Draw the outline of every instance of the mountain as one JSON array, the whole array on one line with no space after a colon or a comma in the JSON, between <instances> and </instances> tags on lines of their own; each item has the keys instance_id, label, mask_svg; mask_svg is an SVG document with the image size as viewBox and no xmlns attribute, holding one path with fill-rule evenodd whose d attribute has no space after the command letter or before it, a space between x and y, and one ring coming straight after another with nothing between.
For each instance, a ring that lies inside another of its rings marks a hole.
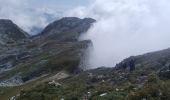
<instances>
[{"instance_id":1,"label":"mountain","mask_svg":"<svg viewBox=\"0 0 170 100\"><path fill-rule=\"evenodd\" d=\"M45 28L38 36L45 38L46 40L53 39L54 39L60 42L77 41L78 41L79 36L83 33L87 31L91 26L91 23L94 23L95 21L94 19L88 18L82 19L74 17L65 17L61 19L54 22L50 24L46 27Z\"/></svg>"},{"instance_id":2,"label":"mountain","mask_svg":"<svg viewBox=\"0 0 170 100\"><path fill-rule=\"evenodd\" d=\"M125 59L112 68L103 67L95 69L83 71L83 70L80 66L82 60L86 54L86 51L92 43L90 40L79 41L79 36L83 34L96 22L94 19L88 18L82 19L74 17L65 17L50 24L39 34L35 36L28 38L27 39L27 35L20 40L24 39L24 42L22 41L6 45L0 49L0 98L3 100L71 100L170 100L170 48L164 50L148 53L143 55L133 56ZM15 32L12 31L11 32L13 35Z\"/></svg>"},{"instance_id":3,"label":"mountain","mask_svg":"<svg viewBox=\"0 0 170 100\"><path fill-rule=\"evenodd\" d=\"M59 99L72 100L114 100L166 100L170 100L170 76L169 78L170 72L170 49L165 49L167 50L163 50L155 52L148 53L143 55L135 56L134 56L127 58L115 66L116 67L110 68L104 67L91 70L88 70L80 73L76 75L72 75L69 77L63 78L58 80L57 78L52 79L51 81L47 81L41 84L38 84L30 89L25 90L19 93L22 94L18 97L18 100L32 100L40 98L43 100L48 99L54 99L61 100Z\"/></svg>"},{"instance_id":4,"label":"mountain","mask_svg":"<svg viewBox=\"0 0 170 100\"><path fill-rule=\"evenodd\" d=\"M51 75L51 73L55 73L59 71L63 70L69 73L76 73L81 71L82 70L79 66L81 60L84 55L85 51L91 43L91 41L89 40L82 41L78 41L78 37L77 34L81 34L82 32L86 32L92 25L92 24L96 21L90 18L83 19L75 18L70 17L72 18L67 17L57 21L47 26L42 33L33 37L29 38L28 40L21 43L14 44L5 48L0 53L0 86L15 86L23 84L26 82L39 77L46 74ZM16 34L14 30L14 32L12 30L10 34ZM28 37L25 35L21 38L25 39ZM67 29L63 28L61 27L67 27ZM18 30L18 27L14 28ZM17 34L22 34L18 32L17 32ZM19 38L18 35L15 37ZM67 22L69 23L65 24L63 24ZM66 37L66 33L67 31L67 35Z\"/></svg>"},{"instance_id":5,"label":"mountain","mask_svg":"<svg viewBox=\"0 0 170 100\"><path fill-rule=\"evenodd\" d=\"M21 29L15 24L10 20L6 19L0 19L0 44L12 43L18 41L25 39L29 37L29 35Z\"/></svg>"},{"instance_id":6,"label":"mountain","mask_svg":"<svg viewBox=\"0 0 170 100\"><path fill-rule=\"evenodd\" d=\"M132 69L130 70L140 69L145 70L145 73L150 74L148 73L155 72L162 78L165 79L170 79L170 70L169 72L170 68L170 48L167 49L163 50L149 53L142 55L130 57L126 59L120 63L115 67L118 69L124 69L128 70ZM129 63L134 63L134 65L133 65ZM132 68L133 67L135 68Z\"/></svg>"}]
</instances>

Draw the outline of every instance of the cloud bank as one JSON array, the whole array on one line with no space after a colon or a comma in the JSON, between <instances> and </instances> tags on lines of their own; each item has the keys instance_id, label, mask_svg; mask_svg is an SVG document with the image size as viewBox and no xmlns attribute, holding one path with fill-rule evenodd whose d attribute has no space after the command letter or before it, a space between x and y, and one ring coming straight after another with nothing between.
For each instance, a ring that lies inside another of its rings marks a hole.
<instances>
[{"instance_id":1,"label":"cloud bank","mask_svg":"<svg viewBox=\"0 0 170 100\"><path fill-rule=\"evenodd\" d=\"M31 34L36 34L40 31L47 25L55 20L59 19L59 18L63 17L63 13L69 9L70 9L78 5L87 5L89 0L51 0L0 0L0 19L10 19L19 26L26 31Z\"/></svg>"},{"instance_id":2,"label":"cloud bank","mask_svg":"<svg viewBox=\"0 0 170 100\"><path fill-rule=\"evenodd\" d=\"M96 19L98 21L94 25L86 34L81 37L81 39L89 39L93 41L93 47L90 51L88 57L88 62L92 69L93 68L103 66L113 67L117 63L125 58L130 56L137 55L166 48L170 47L170 10L170 0L92 0L90 6L81 6L67 12L66 16L76 16L82 18L87 17L91 17Z\"/></svg>"},{"instance_id":3,"label":"cloud bank","mask_svg":"<svg viewBox=\"0 0 170 100\"><path fill-rule=\"evenodd\" d=\"M91 0L90 5L76 7L67 12L65 11L65 7L54 4L53 5L44 3L45 6L40 3L46 0L39 0L38 5L32 0L0 0L0 18L10 19L26 31L32 34L34 34L43 28L48 24L54 20L63 16L71 16L83 18L86 17L91 17L97 20L93 27L85 34L80 39L89 39L93 41L93 46L88 54L88 63L91 68L103 66L113 67L117 63L123 59L130 56L137 55L170 47L170 19L169 21L170 15L170 0ZM63 9L57 9L58 7Z\"/></svg>"},{"instance_id":4,"label":"cloud bank","mask_svg":"<svg viewBox=\"0 0 170 100\"><path fill-rule=\"evenodd\" d=\"M18 25L27 32L32 34L36 34L36 32L40 32L38 31L42 29L40 28L43 28L52 21L60 17L60 13L55 11L55 9L52 9L38 6L32 6L32 3L29 2L32 0L0 0L0 18L3 19L10 19L15 23Z\"/></svg>"}]
</instances>

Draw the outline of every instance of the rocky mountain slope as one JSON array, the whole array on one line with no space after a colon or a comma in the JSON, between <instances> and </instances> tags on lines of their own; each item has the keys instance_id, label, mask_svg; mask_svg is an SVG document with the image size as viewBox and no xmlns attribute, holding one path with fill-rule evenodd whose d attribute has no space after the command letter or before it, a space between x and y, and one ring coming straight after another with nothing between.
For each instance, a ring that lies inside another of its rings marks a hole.
<instances>
[{"instance_id":1,"label":"rocky mountain slope","mask_svg":"<svg viewBox=\"0 0 170 100\"><path fill-rule=\"evenodd\" d=\"M45 74L52 73L62 70L65 70L71 73L77 73L75 72L82 70L78 67L82 56L83 56L84 52L88 46L88 45L92 42L88 40L84 41L78 41L78 37L77 34L81 35L80 34L88 30L92 24L96 21L94 20L89 18L83 19L75 18L69 17L71 18L64 18L53 23L48 26L40 34L31 38L24 34L27 34L19 31L18 32L18 27L15 27L11 29L11 26L13 26L13 22L5 22L5 26L2 23L3 29L0 30L6 33L0 33L3 34L8 34L8 32L13 40L25 39L28 41L21 41L16 43L12 43L6 47L1 51L0 60L0 86L14 86L22 84L25 82ZM61 29L61 27L68 27L66 31ZM10 34L15 34L13 35L17 37L16 38L11 36ZM63 22L67 22L67 20L69 24L63 24ZM57 31L53 33L49 33L53 31ZM57 26L61 24L62 26L60 27ZM86 26L83 29L82 26ZM47 29L48 27L48 31L46 31ZM68 36L65 35L67 34Z\"/></svg>"},{"instance_id":2,"label":"rocky mountain slope","mask_svg":"<svg viewBox=\"0 0 170 100\"><path fill-rule=\"evenodd\" d=\"M155 72L163 79L170 79L169 74L170 76L170 48L163 50L149 53L142 55L130 57L126 59L116 66L116 69L130 70L130 69L132 70L141 69L145 70L145 74L146 73L150 74L149 73L154 71ZM134 65L132 66L133 65L129 63L134 63ZM135 67L133 68L131 67Z\"/></svg>"},{"instance_id":3,"label":"rocky mountain slope","mask_svg":"<svg viewBox=\"0 0 170 100\"><path fill-rule=\"evenodd\" d=\"M90 24L95 22L95 20L90 18L81 19L74 17L65 17L58 21L56 21L50 24L46 27L45 28L41 33L37 35L35 39L36 41L38 40L40 40L36 38L39 38L43 41L54 40L54 39L59 42L65 42L74 41L78 41L79 36L83 33L87 31L90 27Z\"/></svg>"},{"instance_id":4,"label":"rocky mountain slope","mask_svg":"<svg viewBox=\"0 0 170 100\"><path fill-rule=\"evenodd\" d=\"M0 19L0 44L12 43L18 41L25 39L29 37L29 35L21 29L15 24L10 20L6 19Z\"/></svg>"},{"instance_id":5,"label":"rocky mountain slope","mask_svg":"<svg viewBox=\"0 0 170 100\"><path fill-rule=\"evenodd\" d=\"M169 58L170 53L170 49L165 49L167 50L163 50L142 55L130 57L124 60L118 64L113 68L106 68L106 67L90 70L83 72L80 73L76 75L73 75L67 78L58 80L52 79L60 85L51 84L48 82L44 82L43 84L39 84L36 86L34 86L30 89L24 90L21 92L19 97L15 97L19 100L35 100L39 98L41 98L41 100L47 100L51 99L58 100L62 99L67 100L170 100L170 76L169 78L170 72L170 63Z\"/></svg>"},{"instance_id":6,"label":"rocky mountain slope","mask_svg":"<svg viewBox=\"0 0 170 100\"><path fill-rule=\"evenodd\" d=\"M82 59L85 54L87 48L92 44L90 40L80 41L78 39L80 35L85 33L95 22L95 20L90 18L81 19L73 17L65 17L48 25L41 33L35 36L30 37L25 33L21 33L24 31L19 31L12 33L16 36L21 34L22 35L16 38L17 37L11 37L13 42L2 42L7 44L0 49L0 98L3 100L8 100L9 98L12 100L170 100L170 49L163 50L155 52L148 53L143 55L135 56L127 58L112 68L103 67L101 68L91 70L83 71L79 66ZM0 25L2 28L0 30L3 34L13 32L8 26L14 25L11 21L9 25ZM21 28L15 27L16 31ZM9 40L7 37L5 41Z\"/></svg>"}]
</instances>

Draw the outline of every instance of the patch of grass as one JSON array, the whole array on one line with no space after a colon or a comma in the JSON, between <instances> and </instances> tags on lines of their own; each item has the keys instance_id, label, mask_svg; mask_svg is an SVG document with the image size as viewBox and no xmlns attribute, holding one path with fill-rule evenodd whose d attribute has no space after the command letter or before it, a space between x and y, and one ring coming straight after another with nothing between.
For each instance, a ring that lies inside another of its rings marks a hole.
<instances>
[{"instance_id":1,"label":"patch of grass","mask_svg":"<svg viewBox=\"0 0 170 100\"><path fill-rule=\"evenodd\" d=\"M147 83L145 83L143 87L137 91L135 92L131 92L129 95L128 100L141 100L145 98L145 99L150 100L170 100L170 81L164 81L160 80L156 77L154 76L150 76L150 78Z\"/></svg>"}]
</instances>

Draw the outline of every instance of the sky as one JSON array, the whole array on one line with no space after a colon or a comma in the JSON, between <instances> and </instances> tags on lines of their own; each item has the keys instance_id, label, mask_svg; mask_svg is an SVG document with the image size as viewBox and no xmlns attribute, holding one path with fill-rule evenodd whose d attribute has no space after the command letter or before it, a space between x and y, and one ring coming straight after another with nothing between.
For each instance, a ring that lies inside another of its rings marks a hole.
<instances>
[{"instance_id":1,"label":"sky","mask_svg":"<svg viewBox=\"0 0 170 100\"><path fill-rule=\"evenodd\" d=\"M114 67L116 63L118 63L124 59L130 56L140 55L146 53L159 50L165 49L170 47L170 12L170 0L4 0L0 0L0 18L6 18L10 19L19 26L27 32L33 35L38 33L32 30L41 30L50 23L62 17L77 17L81 18L90 17L96 19L97 21L85 34L80 37L80 40L85 40L90 39L93 43L93 47L89 48L89 52L87 54L86 61L89 68L94 68L104 66L110 67Z\"/></svg>"},{"instance_id":2,"label":"sky","mask_svg":"<svg viewBox=\"0 0 170 100\"><path fill-rule=\"evenodd\" d=\"M60 18L64 16L63 13L64 13L68 10L74 8L72 7L80 6L84 6L88 4L90 2L87 0L4 0L0 0L0 18L3 19L10 19L15 23L18 25L27 32L33 35L38 33L33 31L33 30L37 29L41 29L48 25L51 22Z\"/></svg>"},{"instance_id":3,"label":"sky","mask_svg":"<svg viewBox=\"0 0 170 100\"><path fill-rule=\"evenodd\" d=\"M30 5L34 6L35 7L40 6L38 7L43 7L52 8L60 10L67 10L76 6L87 5L89 2L89 0L29 0Z\"/></svg>"}]
</instances>

